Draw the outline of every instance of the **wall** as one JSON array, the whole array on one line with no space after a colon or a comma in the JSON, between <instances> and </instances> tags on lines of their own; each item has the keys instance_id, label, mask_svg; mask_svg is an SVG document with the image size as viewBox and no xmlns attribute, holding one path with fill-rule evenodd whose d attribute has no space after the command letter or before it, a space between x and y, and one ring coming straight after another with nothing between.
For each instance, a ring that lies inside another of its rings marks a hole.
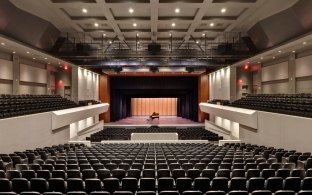
<instances>
[{"instance_id":1,"label":"wall","mask_svg":"<svg viewBox=\"0 0 312 195\"><path fill-rule=\"evenodd\" d=\"M11 61L4 59L0 59L0 89L1 93L6 94L12 93L13 88L12 90L13 72L13 65L12 61Z\"/></svg>"},{"instance_id":2,"label":"wall","mask_svg":"<svg viewBox=\"0 0 312 195\"><path fill-rule=\"evenodd\" d=\"M99 100L99 75L95 73L85 69L78 68L78 100Z\"/></svg>"},{"instance_id":3,"label":"wall","mask_svg":"<svg viewBox=\"0 0 312 195\"><path fill-rule=\"evenodd\" d=\"M209 74L209 98L210 100L215 99L219 99L230 100L230 69L231 68L227 67L214 72Z\"/></svg>"},{"instance_id":4,"label":"wall","mask_svg":"<svg viewBox=\"0 0 312 195\"><path fill-rule=\"evenodd\" d=\"M199 76L198 83L198 97L199 101L197 102L207 102L209 99L209 75L207 74L203 74ZM209 114L202 112L199 108L198 110L198 120L199 122L203 122L206 120L204 119L209 119Z\"/></svg>"},{"instance_id":5,"label":"wall","mask_svg":"<svg viewBox=\"0 0 312 195\"><path fill-rule=\"evenodd\" d=\"M246 71L243 67L237 67L237 69L236 74L237 74L236 78L237 78L235 82L237 86L236 91L236 98L238 99L242 97L244 93L245 94L249 94L252 93L253 87L253 77L250 66L249 67Z\"/></svg>"},{"instance_id":6,"label":"wall","mask_svg":"<svg viewBox=\"0 0 312 195\"><path fill-rule=\"evenodd\" d=\"M253 130L249 129L245 126L240 125L239 130L239 139L246 143L256 144L261 145L270 146L278 148L283 148L287 150L294 149L301 152L312 152L312 147L311 138L312 134L311 130L312 120L309 118L300 117L287 115L258 111L258 130Z\"/></svg>"},{"instance_id":7,"label":"wall","mask_svg":"<svg viewBox=\"0 0 312 195\"><path fill-rule=\"evenodd\" d=\"M51 130L52 125L51 122L51 112L42 113L24 116L11 118L3 120L0 120L1 124L0 133L1 133L0 140L0 153L11 153L15 151L24 151L28 149L32 149L49 146L67 143L69 140L69 128L56 131ZM14 144L11 143L14 142Z\"/></svg>"},{"instance_id":8,"label":"wall","mask_svg":"<svg viewBox=\"0 0 312 195\"><path fill-rule=\"evenodd\" d=\"M108 75L104 74L103 73L100 77L99 88L99 97L101 102L109 103L110 105L110 77ZM100 120L105 120L103 121L107 123L110 122L110 107L109 107L107 112L104 112L106 113L100 115Z\"/></svg>"},{"instance_id":9,"label":"wall","mask_svg":"<svg viewBox=\"0 0 312 195\"><path fill-rule=\"evenodd\" d=\"M266 61L256 70L252 72L253 80L253 84L260 88L257 93L273 94L282 93L312 93L312 68L311 64L312 58L312 50L306 50L295 54L293 53L288 55L277 59Z\"/></svg>"}]
</instances>

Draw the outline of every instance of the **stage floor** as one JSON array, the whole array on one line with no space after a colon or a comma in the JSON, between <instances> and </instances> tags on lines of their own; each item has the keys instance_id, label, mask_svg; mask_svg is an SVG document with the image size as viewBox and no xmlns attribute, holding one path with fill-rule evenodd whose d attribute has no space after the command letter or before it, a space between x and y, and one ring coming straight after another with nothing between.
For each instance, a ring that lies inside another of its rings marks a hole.
<instances>
[{"instance_id":1,"label":"stage floor","mask_svg":"<svg viewBox=\"0 0 312 195\"><path fill-rule=\"evenodd\" d=\"M149 116L137 116L133 117L128 117L115 122L107 123L103 125L107 127L112 126L141 126L145 127L151 126L170 127L176 126L179 127L200 127L204 126L204 123L201 123L195 122L191 120L179 117L173 116L162 116L158 119L151 120L150 121Z\"/></svg>"}]
</instances>

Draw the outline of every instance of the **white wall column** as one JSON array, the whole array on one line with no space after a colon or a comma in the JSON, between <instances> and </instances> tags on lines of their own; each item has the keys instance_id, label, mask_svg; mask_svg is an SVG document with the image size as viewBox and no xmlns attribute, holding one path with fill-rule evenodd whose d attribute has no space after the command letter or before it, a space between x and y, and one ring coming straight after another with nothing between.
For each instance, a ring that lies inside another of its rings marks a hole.
<instances>
[{"instance_id":1,"label":"white wall column","mask_svg":"<svg viewBox=\"0 0 312 195\"><path fill-rule=\"evenodd\" d=\"M19 90L20 76L20 65L19 56L15 55L13 55L13 77L12 90L12 94L19 94Z\"/></svg>"},{"instance_id":2,"label":"white wall column","mask_svg":"<svg viewBox=\"0 0 312 195\"><path fill-rule=\"evenodd\" d=\"M296 92L296 55L295 53L291 53L293 54L289 55L288 64L289 68L288 66L288 72L289 70L288 74L290 75L288 75L289 83L288 85L289 89L289 93L291 93L295 94Z\"/></svg>"}]
</instances>

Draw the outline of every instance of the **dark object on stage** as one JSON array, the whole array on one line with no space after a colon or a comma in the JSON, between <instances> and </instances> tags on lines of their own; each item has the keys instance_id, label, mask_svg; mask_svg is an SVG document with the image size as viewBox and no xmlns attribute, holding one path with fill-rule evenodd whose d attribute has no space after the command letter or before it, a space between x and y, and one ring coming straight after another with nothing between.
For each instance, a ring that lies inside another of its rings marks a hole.
<instances>
[{"instance_id":1,"label":"dark object on stage","mask_svg":"<svg viewBox=\"0 0 312 195\"><path fill-rule=\"evenodd\" d=\"M150 114L150 119L153 119L151 120L158 118L159 120L159 113L153 112L151 116Z\"/></svg>"}]
</instances>

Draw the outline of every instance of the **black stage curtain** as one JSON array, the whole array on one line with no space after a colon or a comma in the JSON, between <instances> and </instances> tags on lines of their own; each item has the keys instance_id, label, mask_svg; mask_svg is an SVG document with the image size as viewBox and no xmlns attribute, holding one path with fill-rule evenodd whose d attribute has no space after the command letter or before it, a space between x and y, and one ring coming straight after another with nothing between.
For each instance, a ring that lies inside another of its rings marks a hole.
<instances>
[{"instance_id":1,"label":"black stage curtain","mask_svg":"<svg viewBox=\"0 0 312 195\"><path fill-rule=\"evenodd\" d=\"M178 98L177 112L178 116L196 121L197 121L198 103L198 77L192 77L188 76L186 77L112 77L110 81L111 93L111 103L110 107L111 113L111 120L116 121L126 117L131 117L131 98L148 98L167 97Z\"/></svg>"}]
</instances>

